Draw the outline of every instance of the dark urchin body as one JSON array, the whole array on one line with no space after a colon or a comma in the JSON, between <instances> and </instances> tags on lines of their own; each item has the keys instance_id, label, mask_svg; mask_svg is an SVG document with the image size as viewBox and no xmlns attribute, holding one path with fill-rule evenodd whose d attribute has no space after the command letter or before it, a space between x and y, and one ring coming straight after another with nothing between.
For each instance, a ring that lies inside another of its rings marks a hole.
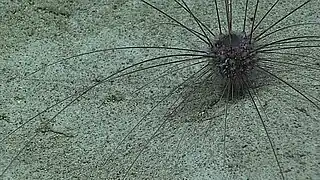
<instances>
[{"instance_id":1,"label":"dark urchin body","mask_svg":"<svg viewBox=\"0 0 320 180\"><path fill-rule=\"evenodd\" d=\"M220 74L225 81L228 81L228 88L232 88L229 91L231 94L226 95L230 98L234 95L236 96L243 93L248 87L244 81L250 75L252 70L253 70L257 60L256 54L254 50L253 43L251 39L247 34L243 33L235 33L231 32L230 34L222 34L214 41L212 46L209 51L209 55L213 57L209 61L214 71L218 69Z\"/></svg>"}]
</instances>

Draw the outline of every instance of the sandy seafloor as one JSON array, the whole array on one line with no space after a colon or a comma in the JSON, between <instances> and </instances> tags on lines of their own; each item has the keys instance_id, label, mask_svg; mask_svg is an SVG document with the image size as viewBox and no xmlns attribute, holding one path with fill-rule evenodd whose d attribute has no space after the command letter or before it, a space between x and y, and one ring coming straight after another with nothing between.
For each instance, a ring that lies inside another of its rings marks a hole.
<instances>
[{"instance_id":1,"label":"sandy seafloor","mask_svg":"<svg viewBox=\"0 0 320 180\"><path fill-rule=\"evenodd\" d=\"M99 49L128 46L168 46L204 49L203 43L189 33L175 26L166 23L170 22L164 16L137 0L1 0L0 5L0 89L0 179L122 179L135 157L139 156L126 177L128 179L282 179L265 132L250 98L244 99L228 105L226 148L226 154L223 158L224 111L225 105L221 105L209 110L209 116L222 115L217 117L212 121L201 121L201 112L182 112L172 118L168 117L166 110L174 100L161 104L123 141L117 150L113 151L121 140L148 111L167 93L190 74L191 68L171 74L147 87L137 95L136 90L146 82L164 72L166 67L142 72L103 83L90 91L55 116L70 100L30 120L34 116L54 104L73 94L77 95L87 88L120 69L147 58L172 53L172 51L154 50L128 50L98 53L74 58L52 65L32 75L23 76L49 64L74 55ZM287 87L271 81L268 85L256 89L262 105L261 113L276 149L285 179L320 179L319 121L320 117L320 110ZM288 67L279 68L279 75L314 97L319 97L320 70L310 70L300 66L293 68ZM199 0L198 2L186 1L199 18L218 32L213 1ZM283 24L307 22L320 22L319 1L313 0ZM260 26L266 27L303 2L302 0L280 0L278 5ZM152 0L150 2L188 24L192 23L190 16L170 0ZM320 26L313 25L306 27L297 27L292 31L272 36L275 39L297 35L319 35ZM234 29L241 29L244 8L239 5L239 1L234 1L234 16L235 22ZM258 18L273 4L262 1L259 7ZM307 50L294 52L309 54L319 57L319 47ZM165 120L165 126L145 147L145 143ZM316 59L306 59L317 68ZM286 57L298 63L302 58ZM6 135L28 121L28 122L9 136ZM250 12L252 17L254 3L250 1ZM191 117L187 122L183 121L184 116ZM223 160L226 160L227 168L223 168Z\"/></svg>"}]
</instances>

